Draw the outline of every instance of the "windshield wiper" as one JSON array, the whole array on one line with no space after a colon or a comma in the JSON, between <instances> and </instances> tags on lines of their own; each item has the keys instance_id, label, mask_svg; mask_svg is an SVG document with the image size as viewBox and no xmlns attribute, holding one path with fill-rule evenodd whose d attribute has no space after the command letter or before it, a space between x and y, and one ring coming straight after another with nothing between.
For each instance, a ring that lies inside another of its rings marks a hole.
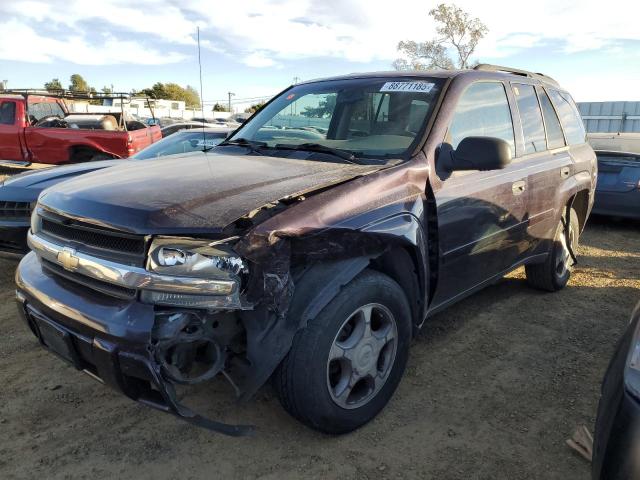
<instances>
[{"instance_id":1,"label":"windshield wiper","mask_svg":"<svg viewBox=\"0 0 640 480\"><path fill-rule=\"evenodd\" d=\"M276 144L273 148L279 149L304 151L324 153L330 154L354 164L360 164L356 161L357 158L354 152L347 150L335 148L316 143L303 143L298 145L290 144Z\"/></svg>"},{"instance_id":2,"label":"windshield wiper","mask_svg":"<svg viewBox=\"0 0 640 480\"><path fill-rule=\"evenodd\" d=\"M252 152L261 153L259 148L269 147L267 143L262 141L249 140L241 137L242 138L238 138L231 140L226 140L220 143L218 146L224 146L229 145L240 146L249 148Z\"/></svg>"}]
</instances>

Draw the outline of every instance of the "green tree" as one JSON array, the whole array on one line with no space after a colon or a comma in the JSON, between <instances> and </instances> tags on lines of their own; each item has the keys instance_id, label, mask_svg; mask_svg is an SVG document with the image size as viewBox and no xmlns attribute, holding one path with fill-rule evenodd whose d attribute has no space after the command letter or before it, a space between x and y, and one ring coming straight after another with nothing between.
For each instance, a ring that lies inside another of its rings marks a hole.
<instances>
[{"instance_id":1,"label":"green tree","mask_svg":"<svg viewBox=\"0 0 640 480\"><path fill-rule=\"evenodd\" d=\"M212 110L215 112L227 112L229 111L228 106L217 103L215 103Z\"/></svg>"},{"instance_id":2,"label":"green tree","mask_svg":"<svg viewBox=\"0 0 640 480\"><path fill-rule=\"evenodd\" d=\"M107 94L111 94L113 93L113 89L111 87L105 86L101 89L101 91L102 93Z\"/></svg>"},{"instance_id":3,"label":"green tree","mask_svg":"<svg viewBox=\"0 0 640 480\"><path fill-rule=\"evenodd\" d=\"M163 99L180 101L184 101L187 107L193 108L200 106L200 97L195 88L188 86L184 88L175 83L165 83L157 82L150 88L143 89L140 93L144 94L157 99Z\"/></svg>"},{"instance_id":4,"label":"green tree","mask_svg":"<svg viewBox=\"0 0 640 480\"><path fill-rule=\"evenodd\" d=\"M262 101L257 103L256 103L245 109L245 113L254 113L265 105L266 102Z\"/></svg>"},{"instance_id":5,"label":"green tree","mask_svg":"<svg viewBox=\"0 0 640 480\"><path fill-rule=\"evenodd\" d=\"M70 76L70 81L69 90L76 92L87 92L91 90L88 84L84 78L79 74L74 74Z\"/></svg>"},{"instance_id":6,"label":"green tree","mask_svg":"<svg viewBox=\"0 0 640 480\"><path fill-rule=\"evenodd\" d=\"M62 90L63 88L62 84L58 78L53 78L50 82L45 82L44 87L45 89L49 91L58 90Z\"/></svg>"},{"instance_id":7,"label":"green tree","mask_svg":"<svg viewBox=\"0 0 640 480\"><path fill-rule=\"evenodd\" d=\"M157 81L152 87L143 89L139 93L149 96L153 98L162 99L167 99L168 97L163 83Z\"/></svg>"},{"instance_id":8,"label":"green tree","mask_svg":"<svg viewBox=\"0 0 640 480\"><path fill-rule=\"evenodd\" d=\"M488 28L477 18L473 18L466 12L452 4L439 4L436 8L429 11L429 15L433 18L436 23L437 38L425 42L407 41L400 41L396 49L404 56L394 61L393 66L398 70L414 70L468 68L472 65L470 58L480 41L488 32ZM455 59L449 56L449 50L453 50Z\"/></svg>"},{"instance_id":9,"label":"green tree","mask_svg":"<svg viewBox=\"0 0 640 480\"><path fill-rule=\"evenodd\" d=\"M201 103L199 102L201 101L200 96L198 92L193 86L187 85L184 92L184 98L187 107L200 107Z\"/></svg>"},{"instance_id":10,"label":"green tree","mask_svg":"<svg viewBox=\"0 0 640 480\"><path fill-rule=\"evenodd\" d=\"M318 101L318 107L306 106L303 111L299 112L304 116L314 118L322 118L332 114L335 108L337 99L337 94L328 94L325 98Z\"/></svg>"}]
</instances>

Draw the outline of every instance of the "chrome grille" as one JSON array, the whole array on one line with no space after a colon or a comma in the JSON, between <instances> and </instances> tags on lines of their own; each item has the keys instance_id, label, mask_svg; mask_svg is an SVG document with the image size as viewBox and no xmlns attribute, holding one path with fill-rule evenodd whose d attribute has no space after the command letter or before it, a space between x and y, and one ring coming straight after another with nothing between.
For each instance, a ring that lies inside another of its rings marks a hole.
<instances>
[{"instance_id":1,"label":"chrome grille","mask_svg":"<svg viewBox=\"0 0 640 480\"><path fill-rule=\"evenodd\" d=\"M109 260L130 265L143 266L145 262L146 240L144 236L126 233L93 225L52 214L39 212L41 219L38 234L57 244L74 248L78 251Z\"/></svg>"}]
</instances>

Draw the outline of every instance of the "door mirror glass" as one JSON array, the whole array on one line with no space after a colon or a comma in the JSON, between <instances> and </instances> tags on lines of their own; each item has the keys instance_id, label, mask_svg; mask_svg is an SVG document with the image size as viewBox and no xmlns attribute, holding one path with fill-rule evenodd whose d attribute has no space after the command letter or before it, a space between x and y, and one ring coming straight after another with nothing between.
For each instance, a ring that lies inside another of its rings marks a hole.
<instances>
[{"instance_id":1,"label":"door mirror glass","mask_svg":"<svg viewBox=\"0 0 640 480\"><path fill-rule=\"evenodd\" d=\"M511 148L508 142L502 139L491 137L466 137L461 141L455 150L451 152L452 159L451 166L453 171L470 170L479 170L481 171L494 170L505 168L511 161Z\"/></svg>"}]
</instances>

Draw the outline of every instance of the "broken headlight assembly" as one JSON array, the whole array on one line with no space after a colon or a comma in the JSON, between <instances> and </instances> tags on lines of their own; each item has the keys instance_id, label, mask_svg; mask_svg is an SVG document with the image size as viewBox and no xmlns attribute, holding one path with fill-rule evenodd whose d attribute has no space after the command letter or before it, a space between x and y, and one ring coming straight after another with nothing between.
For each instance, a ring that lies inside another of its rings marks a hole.
<instances>
[{"instance_id":1,"label":"broken headlight assembly","mask_svg":"<svg viewBox=\"0 0 640 480\"><path fill-rule=\"evenodd\" d=\"M147 260L147 270L156 274L165 279L165 282L154 281L154 289L142 289L141 300L146 303L160 305L212 309L243 309L240 297L248 272L247 264L229 246L208 240L170 237L157 237L152 241Z\"/></svg>"}]
</instances>

